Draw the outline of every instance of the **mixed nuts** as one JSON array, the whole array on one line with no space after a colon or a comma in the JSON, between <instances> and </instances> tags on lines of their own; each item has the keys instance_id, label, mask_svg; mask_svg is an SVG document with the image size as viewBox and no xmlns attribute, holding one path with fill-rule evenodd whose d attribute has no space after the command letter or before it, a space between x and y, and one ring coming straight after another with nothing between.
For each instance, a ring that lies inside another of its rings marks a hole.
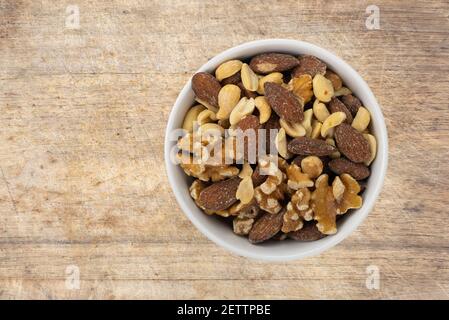
<instances>
[{"instance_id":1,"label":"mixed nuts","mask_svg":"<svg viewBox=\"0 0 449 320\"><path fill-rule=\"evenodd\" d=\"M281 240L314 241L337 232L339 216L362 206L362 189L371 172L369 167L376 155L377 142L369 127L371 120L370 113L336 73L329 69L325 63L314 56L306 55L298 57L282 53L263 53L244 61L232 60L223 63L215 71L214 75L204 72L196 73L191 80L197 103L188 110L183 123L184 134L178 141L178 162L187 175L195 178L190 187L190 193L196 204L208 215L217 215L232 220L233 231L238 235L247 236L250 242L259 243L269 240Z\"/></svg>"}]
</instances>

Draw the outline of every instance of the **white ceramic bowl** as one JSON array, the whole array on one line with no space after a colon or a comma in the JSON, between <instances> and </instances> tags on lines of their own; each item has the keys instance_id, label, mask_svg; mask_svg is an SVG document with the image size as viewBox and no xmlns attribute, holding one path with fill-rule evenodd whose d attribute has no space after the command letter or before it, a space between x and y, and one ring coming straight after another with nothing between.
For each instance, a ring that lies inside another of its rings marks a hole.
<instances>
[{"instance_id":1,"label":"white ceramic bowl","mask_svg":"<svg viewBox=\"0 0 449 320\"><path fill-rule=\"evenodd\" d=\"M330 52L317 46L302 41L278 39L270 39L249 42L237 46L220 53L202 66L198 71L213 72L220 64L228 60L247 58L265 52L274 52L289 53L294 55L305 54L313 55L322 60L343 79L346 86L351 89L354 93L370 111L372 118L371 128L377 139L378 145L377 156L371 167L372 172L363 195L363 206L357 210L339 220L337 234L312 242L299 242L291 240L269 242L256 245L249 243L247 238L235 235L230 226L215 218L204 214L195 204L189 194L188 184L191 179L187 177L181 168L170 161L170 153L176 142L172 140L169 133L176 129L181 127L184 116L194 102L194 94L191 88L191 80L186 84L179 95L171 111L166 129L165 146L165 163L169 181L180 207L196 227L211 240L217 244L239 255L261 260L276 261L283 261L303 258L309 256L315 255L337 244L354 231L370 212L381 190L387 168L388 156L388 140L386 127L381 110L372 92L365 81L361 77L350 65Z\"/></svg>"}]
</instances>

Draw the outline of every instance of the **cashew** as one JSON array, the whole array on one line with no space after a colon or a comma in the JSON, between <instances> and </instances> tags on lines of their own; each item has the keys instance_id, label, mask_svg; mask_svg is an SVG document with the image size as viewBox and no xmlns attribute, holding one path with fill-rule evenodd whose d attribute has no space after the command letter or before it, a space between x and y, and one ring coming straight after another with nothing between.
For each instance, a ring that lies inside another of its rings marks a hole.
<instances>
[{"instance_id":1,"label":"cashew","mask_svg":"<svg viewBox=\"0 0 449 320\"><path fill-rule=\"evenodd\" d=\"M309 110L304 111L304 119L301 124L304 128L307 136L311 136L310 135L312 131L312 123L311 125L313 114L313 110L311 109L307 109Z\"/></svg>"},{"instance_id":2,"label":"cashew","mask_svg":"<svg viewBox=\"0 0 449 320\"><path fill-rule=\"evenodd\" d=\"M213 111L206 109L205 109L198 114L197 121L199 126L200 126L206 123L212 122L217 120L216 115Z\"/></svg>"},{"instance_id":3,"label":"cashew","mask_svg":"<svg viewBox=\"0 0 449 320\"><path fill-rule=\"evenodd\" d=\"M371 155L369 160L364 163L365 165L369 166L375 158L376 157L377 149L377 141L375 137L373 135L364 133L363 135L368 142L370 146Z\"/></svg>"},{"instance_id":4,"label":"cashew","mask_svg":"<svg viewBox=\"0 0 449 320\"><path fill-rule=\"evenodd\" d=\"M313 119L312 124L312 131L310 137L314 139L318 139L320 137L321 133L322 123L315 119Z\"/></svg>"},{"instance_id":5,"label":"cashew","mask_svg":"<svg viewBox=\"0 0 449 320\"><path fill-rule=\"evenodd\" d=\"M352 127L356 129L357 131L362 132L367 128L370 122L370 115L369 111L365 108L364 107L360 107L357 112L356 116L354 118L352 123Z\"/></svg>"},{"instance_id":6,"label":"cashew","mask_svg":"<svg viewBox=\"0 0 449 320\"><path fill-rule=\"evenodd\" d=\"M246 204L250 203L254 196L254 189L251 176L246 176L248 177L243 178L239 185L235 195L236 199L240 200L242 204Z\"/></svg>"},{"instance_id":7,"label":"cashew","mask_svg":"<svg viewBox=\"0 0 449 320\"><path fill-rule=\"evenodd\" d=\"M288 152L287 147L287 141L286 132L284 128L281 128L278 132L277 137L276 135L275 145L280 155L285 159L287 159L291 157L291 154Z\"/></svg>"},{"instance_id":8,"label":"cashew","mask_svg":"<svg viewBox=\"0 0 449 320\"><path fill-rule=\"evenodd\" d=\"M341 88L334 92L334 96L337 97L345 95L352 94L352 91L346 87L341 87Z\"/></svg>"},{"instance_id":9,"label":"cashew","mask_svg":"<svg viewBox=\"0 0 449 320\"><path fill-rule=\"evenodd\" d=\"M285 119L280 119L279 122L281 126L289 136L296 138L297 137L301 137L306 135L306 131L304 127L301 124L297 123L290 123L284 120Z\"/></svg>"},{"instance_id":10,"label":"cashew","mask_svg":"<svg viewBox=\"0 0 449 320\"><path fill-rule=\"evenodd\" d=\"M327 118L330 114L325 104L320 102L318 99L316 99L313 104L313 112L316 118L317 119L321 122L323 123Z\"/></svg>"},{"instance_id":11,"label":"cashew","mask_svg":"<svg viewBox=\"0 0 449 320\"><path fill-rule=\"evenodd\" d=\"M255 107L258 109L259 113L259 120L260 124L262 124L268 121L271 115L272 110L265 97L263 96L259 96L255 98Z\"/></svg>"},{"instance_id":12,"label":"cashew","mask_svg":"<svg viewBox=\"0 0 449 320\"><path fill-rule=\"evenodd\" d=\"M243 63L241 61L237 60L231 60L221 64L215 71L215 75L218 81L220 81L233 75L240 71Z\"/></svg>"},{"instance_id":13,"label":"cashew","mask_svg":"<svg viewBox=\"0 0 449 320\"><path fill-rule=\"evenodd\" d=\"M219 125L215 123L206 123L200 126L200 131L204 134L209 131L213 131L213 133L216 133L221 132L219 133L223 136L225 132L225 129Z\"/></svg>"},{"instance_id":14,"label":"cashew","mask_svg":"<svg viewBox=\"0 0 449 320\"><path fill-rule=\"evenodd\" d=\"M206 109L203 105L197 105L191 108L190 108L185 117L183 123L182 128L185 130L189 132L193 132L193 127L194 121L197 121L198 115L203 111Z\"/></svg>"},{"instance_id":15,"label":"cashew","mask_svg":"<svg viewBox=\"0 0 449 320\"><path fill-rule=\"evenodd\" d=\"M263 95L265 94L264 85L267 82L272 82L276 83L280 85L283 83L283 74L278 72L274 72L274 73L269 74L259 79L257 93L261 94L259 95Z\"/></svg>"},{"instance_id":16,"label":"cashew","mask_svg":"<svg viewBox=\"0 0 449 320\"><path fill-rule=\"evenodd\" d=\"M322 75L317 73L313 79L313 91L316 98L323 102L329 102L334 94L334 89L331 81L326 78Z\"/></svg>"},{"instance_id":17,"label":"cashew","mask_svg":"<svg viewBox=\"0 0 449 320\"><path fill-rule=\"evenodd\" d=\"M234 108L231 112L229 119L230 121L231 126L232 126L238 123L244 117L250 114L254 111L255 105L254 99L252 98L249 99L245 97L243 97Z\"/></svg>"},{"instance_id":18,"label":"cashew","mask_svg":"<svg viewBox=\"0 0 449 320\"><path fill-rule=\"evenodd\" d=\"M247 90L252 91L256 91L258 88L259 83L259 79L258 77L248 65L248 64L244 63L242 66L241 71L241 77L243 85Z\"/></svg>"},{"instance_id":19,"label":"cashew","mask_svg":"<svg viewBox=\"0 0 449 320\"><path fill-rule=\"evenodd\" d=\"M321 135L324 139L329 133L329 130L341 124L346 118L346 114L343 112L335 112L330 115L324 122L321 129Z\"/></svg>"},{"instance_id":20,"label":"cashew","mask_svg":"<svg viewBox=\"0 0 449 320\"><path fill-rule=\"evenodd\" d=\"M221 88L218 95L218 99L219 109L216 115L217 119L221 120L228 119L230 114L232 110L237 104L240 100L241 90L237 85L229 84Z\"/></svg>"}]
</instances>

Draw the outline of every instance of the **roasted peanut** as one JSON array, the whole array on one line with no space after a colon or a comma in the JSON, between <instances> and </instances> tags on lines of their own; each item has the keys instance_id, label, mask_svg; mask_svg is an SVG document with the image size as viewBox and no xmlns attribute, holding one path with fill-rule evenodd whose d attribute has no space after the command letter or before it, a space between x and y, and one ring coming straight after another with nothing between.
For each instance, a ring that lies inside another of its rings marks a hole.
<instances>
[{"instance_id":1,"label":"roasted peanut","mask_svg":"<svg viewBox=\"0 0 449 320\"><path fill-rule=\"evenodd\" d=\"M369 166L375 158L376 157L377 149L377 143L376 139L373 135L365 133L366 134L363 134L364 137L368 142L370 146L371 155L369 159L369 160L364 163L365 165Z\"/></svg>"},{"instance_id":2,"label":"roasted peanut","mask_svg":"<svg viewBox=\"0 0 449 320\"><path fill-rule=\"evenodd\" d=\"M341 124L346 118L346 114L343 112L335 112L330 115L324 122L321 128L321 136L324 138L329 135L329 130Z\"/></svg>"},{"instance_id":3,"label":"roasted peanut","mask_svg":"<svg viewBox=\"0 0 449 320\"><path fill-rule=\"evenodd\" d=\"M242 67L242 62L238 60L231 60L221 64L215 71L215 75L218 81L220 81L233 75L240 71Z\"/></svg>"},{"instance_id":4,"label":"roasted peanut","mask_svg":"<svg viewBox=\"0 0 449 320\"><path fill-rule=\"evenodd\" d=\"M219 109L216 115L217 119L222 120L228 119L232 110L236 106L240 99L241 89L237 85L229 84L221 88L218 95L218 99Z\"/></svg>"},{"instance_id":5,"label":"roasted peanut","mask_svg":"<svg viewBox=\"0 0 449 320\"><path fill-rule=\"evenodd\" d=\"M236 198L241 201L242 204L246 204L250 203L254 196L254 190L251 176L246 176L248 177L243 178L240 183L236 192Z\"/></svg>"},{"instance_id":6,"label":"roasted peanut","mask_svg":"<svg viewBox=\"0 0 449 320\"><path fill-rule=\"evenodd\" d=\"M255 105L254 99L252 98L249 99L245 97L243 97L233 109L231 113L229 118L231 126L236 124L242 119L246 116L250 114L254 111Z\"/></svg>"},{"instance_id":7,"label":"roasted peanut","mask_svg":"<svg viewBox=\"0 0 449 320\"><path fill-rule=\"evenodd\" d=\"M293 123L293 124L288 122L283 119L280 119L279 122L281 126L289 136L294 137L306 136L306 131L304 127L301 124L297 123Z\"/></svg>"},{"instance_id":8,"label":"roasted peanut","mask_svg":"<svg viewBox=\"0 0 449 320\"><path fill-rule=\"evenodd\" d=\"M257 93L261 94L259 95L263 95L265 94L264 85L267 82L273 82L279 84L283 84L283 74L278 72L273 72L275 73L271 73L259 79Z\"/></svg>"},{"instance_id":9,"label":"roasted peanut","mask_svg":"<svg viewBox=\"0 0 449 320\"><path fill-rule=\"evenodd\" d=\"M325 102L329 102L334 94L334 89L332 85L332 82L320 74L317 74L313 79L313 91L315 95L320 101Z\"/></svg>"},{"instance_id":10,"label":"roasted peanut","mask_svg":"<svg viewBox=\"0 0 449 320\"><path fill-rule=\"evenodd\" d=\"M307 136L310 136L312 131L312 126L313 110L311 109L307 109L309 110L304 111L304 118L301 124L305 130Z\"/></svg>"},{"instance_id":11,"label":"roasted peanut","mask_svg":"<svg viewBox=\"0 0 449 320\"><path fill-rule=\"evenodd\" d=\"M368 126L370 122L370 115L369 111L365 108L361 106L358 110L356 115L351 125L354 128L360 132L363 132Z\"/></svg>"},{"instance_id":12,"label":"roasted peanut","mask_svg":"<svg viewBox=\"0 0 449 320\"><path fill-rule=\"evenodd\" d=\"M317 120L321 122L322 124L330 115L330 114L325 104L320 102L317 98L314 102L313 107L313 113Z\"/></svg>"},{"instance_id":13,"label":"roasted peanut","mask_svg":"<svg viewBox=\"0 0 449 320\"><path fill-rule=\"evenodd\" d=\"M285 159L287 159L291 157L291 154L288 152L287 147L287 141L286 132L284 128L281 128L278 133L276 137L275 144L278 151L281 156Z\"/></svg>"},{"instance_id":14,"label":"roasted peanut","mask_svg":"<svg viewBox=\"0 0 449 320\"><path fill-rule=\"evenodd\" d=\"M244 63L242 66L241 71L241 76L243 85L247 90L251 91L255 91L258 89L259 83L259 79L258 77L248 65L248 64Z\"/></svg>"}]
</instances>

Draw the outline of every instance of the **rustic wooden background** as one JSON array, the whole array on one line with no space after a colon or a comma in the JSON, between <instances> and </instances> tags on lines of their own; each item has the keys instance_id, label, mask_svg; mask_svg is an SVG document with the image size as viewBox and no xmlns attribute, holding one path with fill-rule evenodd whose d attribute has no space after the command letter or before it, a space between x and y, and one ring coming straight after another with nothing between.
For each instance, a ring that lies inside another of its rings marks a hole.
<instances>
[{"instance_id":1,"label":"rustic wooden background","mask_svg":"<svg viewBox=\"0 0 449 320\"><path fill-rule=\"evenodd\" d=\"M343 298L426 298L449 299L449 185L448 181L449 135L449 5L447 1L232 1L228 0L160 1L127 0L113 1L36 1L0 0L0 298ZM382 107L388 126L390 142L390 164L384 188L375 208L363 225L341 244L317 257L289 263L265 263L238 257L215 245L196 230L180 210L169 187L163 166L163 135L168 115L179 91L195 70L210 58L223 50L246 41L264 38L285 38L309 41L335 52L358 70L372 88ZM367 30L365 8L371 4L380 7L380 30ZM68 4L78 5L80 12L80 30L65 28ZM368 290L365 284L368 265L380 268L380 290ZM80 290L65 284L72 264L80 269Z\"/></svg>"}]
</instances>

